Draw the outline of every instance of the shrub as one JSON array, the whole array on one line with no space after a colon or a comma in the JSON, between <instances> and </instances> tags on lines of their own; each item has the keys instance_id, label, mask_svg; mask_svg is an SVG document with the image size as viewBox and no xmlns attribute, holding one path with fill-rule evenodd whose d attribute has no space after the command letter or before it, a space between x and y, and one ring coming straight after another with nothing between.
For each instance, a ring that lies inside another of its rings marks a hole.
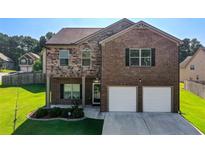
<instances>
[{"instance_id":1,"label":"shrub","mask_svg":"<svg viewBox=\"0 0 205 154\"><path fill-rule=\"evenodd\" d=\"M35 117L38 118L42 118L48 115L48 110L43 108L39 108L35 113Z\"/></svg>"},{"instance_id":2,"label":"shrub","mask_svg":"<svg viewBox=\"0 0 205 154\"><path fill-rule=\"evenodd\" d=\"M70 118L68 116L68 112L71 112L71 109L69 108L64 108L66 109L62 109L61 116L61 117L66 118Z\"/></svg>"},{"instance_id":3,"label":"shrub","mask_svg":"<svg viewBox=\"0 0 205 154\"><path fill-rule=\"evenodd\" d=\"M60 108L55 107L48 110L50 111L48 113L50 117L57 117L61 116L62 109Z\"/></svg>"},{"instance_id":4,"label":"shrub","mask_svg":"<svg viewBox=\"0 0 205 154\"><path fill-rule=\"evenodd\" d=\"M36 60L33 66L33 70L36 71L41 71L42 69L42 64L41 60Z\"/></svg>"},{"instance_id":5,"label":"shrub","mask_svg":"<svg viewBox=\"0 0 205 154\"><path fill-rule=\"evenodd\" d=\"M71 112L71 117L74 118L80 118L84 116L84 113L82 108L80 108L76 105L72 107Z\"/></svg>"}]
</instances>

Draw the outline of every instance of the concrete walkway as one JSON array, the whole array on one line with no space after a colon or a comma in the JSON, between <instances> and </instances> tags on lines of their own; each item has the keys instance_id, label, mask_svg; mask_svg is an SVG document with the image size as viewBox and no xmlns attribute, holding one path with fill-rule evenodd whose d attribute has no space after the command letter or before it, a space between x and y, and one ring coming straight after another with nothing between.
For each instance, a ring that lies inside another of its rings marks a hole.
<instances>
[{"instance_id":1,"label":"concrete walkway","mask_svg":"<svg viewBox=\"0 0 205 154\"><path fill-rule=\"evenodd\" d=\"M200 135L201 133L182 117L178 114L172 113L136 113L116 112L110 112L105 115L105 117L103 129L103 135L156 135Z\"/></svg>"}]
</instances>

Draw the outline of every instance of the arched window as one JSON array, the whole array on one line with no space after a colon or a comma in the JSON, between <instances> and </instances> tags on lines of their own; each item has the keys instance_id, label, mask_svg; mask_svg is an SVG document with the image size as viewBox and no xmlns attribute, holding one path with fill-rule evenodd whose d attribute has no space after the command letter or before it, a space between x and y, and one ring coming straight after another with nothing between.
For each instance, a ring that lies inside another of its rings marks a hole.
<instances>
[{"instance_id":1,"label":"arched window","mask_svg":"<svg viewBox=\"0 0 205 154\"><path fill-rule=\"evenodd\" d=\"M90 66L91 62L91 49L87 48L86 48L82 50L82 66Z\"/></svg>"}]
</instances>

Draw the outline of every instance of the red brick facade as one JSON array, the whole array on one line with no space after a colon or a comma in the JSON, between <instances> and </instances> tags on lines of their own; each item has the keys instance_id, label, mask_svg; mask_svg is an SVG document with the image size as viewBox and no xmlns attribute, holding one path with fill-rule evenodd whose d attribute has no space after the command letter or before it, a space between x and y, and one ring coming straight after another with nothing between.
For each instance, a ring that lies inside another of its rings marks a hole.
<instances>
[{"instance_id":1,"label":"red brick facade","mask_svg":"<svg viewBox=\"0 0 205 154\"><path fill-rule=\"evenodd\" d=\"M101 111L108 111L108 86L119 86L123 85L132 86L138 86L138 107L135 111L142 111L143 104L142 99L142 86L171 86L173 98L172 109L173 112L178 112L179 108L179 75L178 52L178 44L166 37L148 28L136 27L126 32L114 39L100 45L99 42L133 25L133 22L123 21L106 28L106 30L98 33L91 37L80 41L74 45L47 45L47 58L46 69L47 75L51 76L51 104L68 104L73 103L69 100L64 100L60 99L60 84L71 83L76 83L81 84L82 80L82 77L86 77L85 88L85 100L86 104L92 104L92 82L98 77L101 81ZM155 66L149 67L130 67L125 65L125 48L155 48ZM59 66L59 49L70 49L71 53L71 59L69 63L70 66ZM84 48L90 48L92 52L91 55L91 67L81 67L81 50Z\"/></svg>"},{"instance_id":2,"label":"red brick facade","mask_svg":"<svg viewBox=\"0 0 205 154\"><path fill-rule=\"evenodd\" d=\"M145 28L146 29L139 28L135 28L122 35L117 38L106 43L102 47L102 74L101 81L102 85L101 92L101 111L108 111L108 86L120 86L118 85L138 86L138 107L137 111L142 111L142 104L143 106L142 97L142 86L172 86L173 93L173 97L172 112L178 112L179 106L179 77L178 54L178 49L177 44L162 36L157 33ZM155 62L155 66L149 67L135 67L125 65L125 48L155 48ZM141 84L139 81L141 78Z\"/></svg>"}]
</instances>

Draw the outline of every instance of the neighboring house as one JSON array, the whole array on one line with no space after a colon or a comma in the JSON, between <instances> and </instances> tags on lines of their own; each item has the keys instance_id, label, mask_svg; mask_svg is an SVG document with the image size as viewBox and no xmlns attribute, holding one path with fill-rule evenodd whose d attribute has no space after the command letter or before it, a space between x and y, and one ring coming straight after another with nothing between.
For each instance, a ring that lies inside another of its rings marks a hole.
<instances>
[{"instance_id":1,"label":"neighboring house","mask_svg":"<svg viewBox=\"0 0 205 154\"><path fill-rule=\"evenodd\" d=\"M34 53L30 52L29 52L27 53L26 53L19 58L19 63L20 71L27 72L32 72L33 70L33 64L34 64L36 60L40 59L40 56Z\"/></svg>"},{"instance_id":2,"label":"neighboring house","mask_svg":"<svg viewBox=\"0 0 205 154\"><path fill-rule=\"evenodd\" d=\"M10 58L6 56L2 53L0 53L0 66L1 64L0 68L5 69L14 69L14 61Z\"/></svg>"},{"instance_id":3,"label":"neighboring house","mask_svg":"<svg viewBox=\"0 0 205 154\"><path fill-rule=\"evenodd\" d=\"M105 28L64 28L46 42L46 56L47 92L47 106L58 105L67 105L75 103L79 103L83 105L100 104L100 108L102 112L113 111L149 112L179 112L179 74L178 47L183 42L173 36L162 31L142 21L135 23L127 19L123 19Z\"/></svg>"},{"instance_id":4,"label":"neighboring house","mask_svg":"<svg viewBox=\"0 0 205 154\"><path fill-rule=\"evenodd\" d=\"M199 48L193 56L188 56L184 61L180 63L180 81L182 82L186 80L192 80L201 81L205 81L205 48Z\"/></svg>"}]
</instances>

